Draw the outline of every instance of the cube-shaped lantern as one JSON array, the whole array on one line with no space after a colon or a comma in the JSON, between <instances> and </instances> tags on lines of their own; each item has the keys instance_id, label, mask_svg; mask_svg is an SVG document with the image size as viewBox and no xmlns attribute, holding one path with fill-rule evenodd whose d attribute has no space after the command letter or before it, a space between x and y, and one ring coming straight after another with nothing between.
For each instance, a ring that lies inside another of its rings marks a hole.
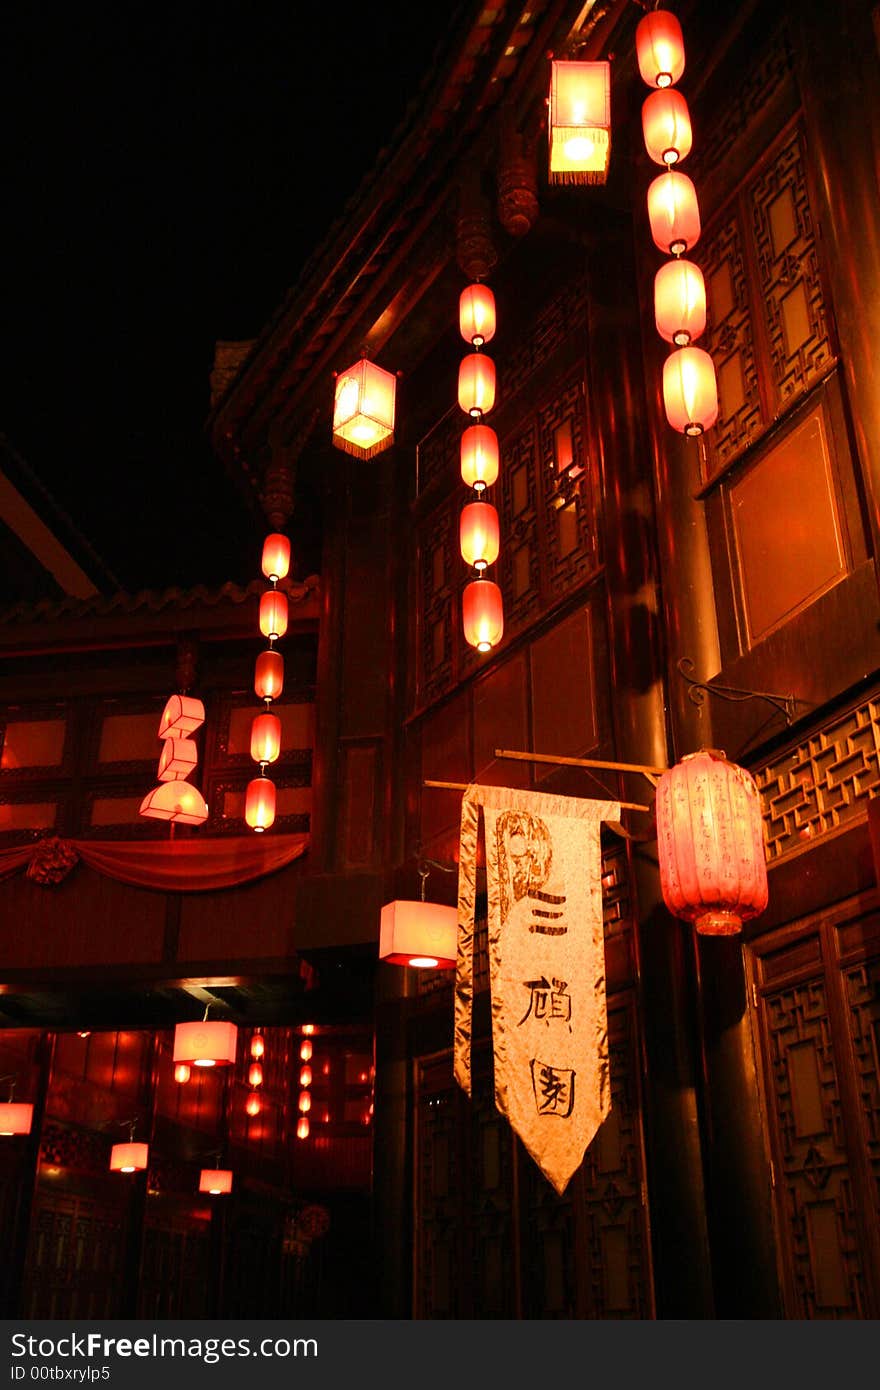
<instances>
[{"instance_id":1,"label":"cube-shaped lantern","mask_svg":"<svg viewBox=\"0 0 880 1390\"><path fill-rule=\"evenodd\" d=\"M333 422L333 442L340 449L359 458L368 459L394 443L396 377L364 358L338 376L336 381Z\"/></svg>"},{"instance_id":2,"label":"cube-shaped lantern","mask_svg":"<svg viewBox=\"0 0 880 1390\"><path fill-rule=\"evenodd\" d=\"M33 1105L29 1103L11 1102L0 1103L0 1136L24 1135L30 1133L33 1117Z\"/></svg>"},{"instance_id":3,"label":"cube-shaped lantern","mask_svg":"<svg viewBox=\"0 0 880 1390\"><path fill-rule=\"evenodd\" d=\"M455 967L457 952L458 914L456 908L425 901L396 900L383 906L380 917L379 958L389 963L425 968L451 969Z\"/></svg>"},{"instance_id":4,"label":"cube-shaped lantern","mask_svg":"<svg viewBox=\"0 0 880 1390\"><path fill-rule=\"evenodd\" d=\"M109 1167L111 1171L116 1171L127 1173L146 1170L148 1163L148 1144L139 1142L128 1142L112 1145Z\"/></svg>"},{"instance_id":5,"label":"cube-shaped lantern","mask_svg":"<svg viewBox=\"0 0 880 1390\"><path fill-rule=\"evenodd\" d=\"M200 1171L199 1191L213 1195L222 1195L230 1193L232 1189L233 1174L231 1170L216 1170L204 1169Z\"/></svg>"},{"instance_id":6,"label":"cube-shaped lantern","mask_svg":"<svg viewBox=\"0 0 880 1390\"><path fill-rule=\"evenodd\" d=\"M190 738L166 738L163 743L158 770L159 781L165 782L186 779L197 765L198 755L195 743Z\"/></svg>"},{"instance_id":7,"label":"cube-shaped lantern","mask_svg":"<svg viewBox=\"0 0 880 1390\"><path fill-rule=\"evenodd\" d=\"M158 735L160 739L176 738L180 739L187 738L205 722L205 711L203 702L193 697L175 694L169 697L161 717Z\"/></svg>"},{"instance_id":8,"label":"cube-shaped lantern","mask_svg":"<svg viewBox=\"0 0 880 1390\"><path fill-rule=\"evenodd\" d=\"M233 1064L236 1056L237 1036L237 1025L224 1021L200 1021L178 1024L175 1028L173 1058L174 1063L182 1062L205 1068Z\"/></svg>"},{"instance_id":9,"label":"cube-shaped lantern","mask_svg":"<svg viewBox=\"0 0 880 1390\"><path fill-rule=\"evenodd\" d=\"M610 151L611 129L610 94L610 62L552 61L551 66L549 137L550 144L548 177L550 183L602 184L606 182Z\"/></svg>"}]
</instances>

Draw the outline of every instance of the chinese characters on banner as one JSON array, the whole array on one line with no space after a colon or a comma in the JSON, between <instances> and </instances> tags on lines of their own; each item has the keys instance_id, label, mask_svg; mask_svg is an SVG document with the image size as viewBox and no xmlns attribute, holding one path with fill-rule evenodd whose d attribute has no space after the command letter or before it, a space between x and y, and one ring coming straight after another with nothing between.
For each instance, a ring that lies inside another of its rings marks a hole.
<instances>
[{"instance_id":1,"label":"chinese characters on banner","mask_svg":"<svg viewBox=\"0 0 880 1390\"><path fill-rule=\"evenodd\" d=\"M483 808L487 865L488 933L496 1104L554 1188L562 1194L610 1107L601 879L601 821L620 819L619 804L472 784L462 799L459 874L459 940L455 1002L455 1077L470 1096L474 925L479 813Z\"/></svg>"}]
</instances>

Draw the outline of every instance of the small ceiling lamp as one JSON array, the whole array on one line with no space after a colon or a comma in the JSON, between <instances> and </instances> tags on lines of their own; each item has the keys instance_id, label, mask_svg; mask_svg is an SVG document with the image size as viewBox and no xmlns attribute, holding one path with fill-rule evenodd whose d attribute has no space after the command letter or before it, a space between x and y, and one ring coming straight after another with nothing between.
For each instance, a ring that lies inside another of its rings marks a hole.
<instances>
[{"instance_id":1,"label":"small ceiling lamp","mask_svg":"<svg viewBox=\"0 0 880 1390\"><path fill-rule=\"evenodd\" d=\"M139 1142L124 1142L112 1146L109 1166L111 1171L126 1173L146 1170L148 1166L148 1144Z\"/></svg>"},{"instance_id":2,"label":"small ceiling lamp","mask_svg":"<svg viewBox=\"0 0 880 1390\"><path fill-rule=\"evenodd\" d=\"M677 163L688 155L692 146L692 129L687 102L679 91L672 87L652 92L645 100L642 107L642 126L645 145L650 158L656 163L669 166Z\"/></svg>"},{"instance_id":3,"label":"small ceiling lamp","mask_svg":"<svg viewBox=\"0 0 880 1390\"><path fill-rule=\"evenodd\" d=\"M379 959L391 964L423 968L453 969L456 965L458 921L457 908L422 900L397 900L383 905L380 917Z\"/></svg>"},{"instance_id":4,"label":"small ceiling lamp","mask_svg":"<svg viewBox=\"0 0 880 1390\"><path fill-rule=\"evenodd\" d=\"M167 701L161 716L158 735L160 739L174 738L185 739L200 728L205 722L205 711L203 702L199 699L185 695L173 694Z\"/></svg>"},{"instance_id":5,"label":"small ceiling lamp","mask_svg":"<svg viewBox=\"0 0 880 1390\"><path fill-rule=\"evenodd\" d=\"M253 719L251 732L250 747L251 758L262 765L276 761L280 753L282 729L279 717L271 713L261 713Z\"/></svg>"},{"instance_id":6,"label":"small ceiling lamp","mask_svg":"<svg viewBox=\"0 0 880 1390\"><path fill-rule=\"evenodd\" d=\"M200 791L188 782L180 780L175 780L162 783L148 794L141 803L139 813L146 817L182 824L193 825L203 824L208 817L208 808Z\"/></svg>"},{"instance_id":7,"label":"small ceiling lamp","mask_svg":"<svg viewBox=\"0 0 880 1390\"><path fill-rule=\"evenodd\" d=\"M158 777L161 782L186 779L197 765L198 757L196 745L190 738L166 738L163 743L158 768Z\"/></svg>"},{"instance_id":8,"label":"small ceiling lamp","mask_svg":"<svg viewBox=\"0 0 880 1390\"><path fill-rule=\"evenodd\" d=\"M297 1125L297 1139L304 1140L309 1137L310 1129L309 1119L305 1116L301 1116Z\"/></svg>"},{"instance_id":9,"label":"small ceiling lamp","mask_svg":"<svg viewBox=\"0 0 880 1390\"><path fill-rule=\"evenodd\" d=\"M649 87L670 88L681 78L685 67L685 56L683 36L680 24L675 15L665 10L655 10L643 16L636 29L636 47L638 66L642 78Z\"/></svg>"},{"instance_id":10,"label":"small ceiling lamp","mask_svg":"<svg viewBox=\"0 0 880 1390\"><path fill-rule=\"evenodd\" d=\"M254 689L259 698L268 701L278 698L283 689L284 677L284 659L280 652L270 648L259 653L256 659Z\"/></svg>"},{"instance_id":11,"label":"small ceiling lamp","mask_svg":"<svg viewBox=\"0 0 880 1390\"><path fill-rule=\"evenodd\" d=\"M300 1069L299 1080L300 1087L309 1087L312 1083L312 1071L310 1066L306 1065Z\"/></svg>"},{"instance_id":12,"label":"small ceiling lamp","mask_svg":"<svg viewBox=\"0 0 880 1390\"><path fill-rule=\"evenodd\" d=\"M698 933L710 935L734 935L741 931L742 923L762 913L768 904L768 888L760 795L750 772L727 761L723 752L705 749L685 757L659 779L656 795L657 837L661 886L665 903L674 916L693 922Z\"/></svg>"},{"instance_id":13,"label":"small ceiling lamp","mask_svg":"<svg viewBox=\"0 0 880 1390\"><path fill-rule=\"evenodd\" d=\"M250 1053L252 1057L258 1059L263 1057L265 1052L265 1043L261 1034L254 1034L251 1039L250 1046Z\"/></svg>"},{"instance_id":14,"label":"small ceiling lamp","mask_svg":"<svg viewBox=\"0 0 880 1390\"><path fill-rule=\"evenodd\" d=\"M248 1077L248 1083L254 1087L258 1087L262 1085L263 1081L263 1070L260 1062L254 1062L249 1066Z\"/></svg>"},{"instance_id":15,"label":"small ceiling lamp","mask_svg":"<svg viewBox=\"0 0 880 1390\"><path fill-rule=\"evenodd\" d=\"M706 294L704 278L700 268L689 260L681 258L667 261L656 273L654 285L655 322L658 332L663 339L678 346L687 346L703 333L706 323Z\"/></svg>"},{"instance_id":16,"label":"small ceiling lamp","mask_svg":"<svg viewBox=\"0 0 880 1390\"><path fill-rule=\"evenodd\" d=\"M665 253L677 256L691 249L699 239L701 229L698 202L695 188L689 177L683 173L671 169L653 180L648 189L648 213L652 237L656 246Z\"/></svg>"},{"instance_id":17,"label":"small ceiling lamp","mask_svg":"<svg viewBox=\"0 0 880 1390\"><path fill-rule=\"evenodd\" d=\"M268 777L260 776L250 781L247 786L245 800L245 818L247 825L257 833L261 833L270 828L275 819L276 805L275 785Z\"/></svg>"},{"instance_id":18,"label":"small ceiling lamp","mask_svg":"<svg viewBox=\"0 0 880 1390\"><path fill-rule=\"evenodd\" d=\"M261 633L271 641L275 641L284 635L288 626L288 598L282 591L273 588L265 591L261 597L259 609L259 625Z\"/></svg>"},{"instance_id":19,"label":"small ceiling lamp","mask_svg":"<svg viewBox=\"0 0 880 1390\"><path fill-rule=\"evenodd\" d=\"M463 508L460 519L460 551L464 561L478 571L482 571L497 560L500 548L500 534L498 513L493 505L483 502L471 502Z\"/></svg>"},{"instance_id":20,"label":"small ceiling lamp","mask_svg":"<svg viewBox=\"0 0 880 1390\"><path fill-rule=\"evenodd\" d=\"M0 1137L4 1137L30 1134L33 1118L33 1105L29 1103L11 1101L0 1103Z\"/></svg>"},{"instance_id":21,"label":"small ceiling lamp","mask_svg":"<svg viewBox=\"0 0 880 1390\"><path fill-rule=\"evenodd\" d=\"M494 361L481 353L475 352L464 357L460 365L458 383L458 401L461 409L475 419L479 419L493 408L495 402L496 386L496 374Z\"/></svg>"},{"instance_id":22,"label":"small ceiling lamp","mask_svg":"<svg viewBox=\"0 0 880 1390\"><path fill-rule=\"evenodd\" d=\"M370 458L394 443L396 379L392 373L385 371L363 357L360 361L339 375L336 379L332 442L343 451L363 459Z\"/></svg>"},{"instance_id":23,"label":"small ceiling lamp","mask_svg":"<svg viewBox=\"0 0 880 1390\"><path fill-rule=\"evenodd\" d=\"M253 1118L260 1114L261 1110L261 1102L259 1096L254 1093L249 1096L245 1107L247 1115Z\"/></svg>"},{"instance_id":24,"label":"small ceiling lamp","mask_svg":"<svg viewBox=\"0 0 880 1390\"><path fill-rule=\"evenodd\" d=\"M692 437L699 436L716 421L718 413L718 398L714 364L709 354L697 347L684 347L673 352L665 361L663 371L663 397L668 423L678 431Z\"/></svg>"},{"instance_id":25,"label":"small ceiling lamp","mask_svg":"<svg viewBox=\"0 0 880 1390\"><path fill-rule=\"evenodd\" d=\"M465 341L475 347L479 347L490 341L494 336L496 329L496 315L494 294L488 286L482 283L476 283L466 287L461 293L459 307L459 324L461 334Z\"/></svg>"},{"instance_id":26,"label":"small ceiling lamp","mask_svg":"<svg viewBox=\"0 0 880 1390\"><path fill-rule=\"evenodd\" d=\"M191 1069L189 1065L184 1063L178 1063L174 1068L174 1080L180 1084L185 1084L190 1080L191 1074Z\"/></svg>"},{"instance_id":27,"label":"small ceiling lamp","mask_svg":"<svg viewBox=\"0 0 880 1390\"><path fill-rule=\"evenodd\" d=\"M480 492L493 485L498 478L500 457L498 437L494 429L484 424L476 424L465 429L462 435L460 452L462 480L475 491Z\"/></svg>"},{"instance_id":28,"label":"small ceiling lamp","mask_svg":"<svg viewBox=\"0 0 880 1390\"><path fill-rule=\"evenodd\" d=\"M262 552L261 566L264 576L274 584L280 579L286 577L289 571L291 554L291 546L288 537L281 533L270 533L264 540Z\"/></svg>"},{"instance_id":29,"label":"small ceiling lamp","mask_svg":"<svg viewBox=\"0 0 880 1390\"><path fill-rule=\"evenodd\" d=\"M499 643L503 635L503 600L499 585L482 577L467 584L462 595L463 629L467 642L481 652L487 652Z\"/></svg>"},{"instance_id":30,"label":"small ceiling lamp","mask_svg":"<svg viewBox=\"0 0 880 1390\"><path fill-rule=\"evenodd\" d=\"M231 1170L209 1169L201 1169L199 1183L199 1191L211 1195L222 1195L229 1194L232 1190L233 1174Z\"/></svg>"},{"instance_id":31,"label":"small ceiling lamp","mask_svg":"<svg viewBox=\"0 0 880 1390\"><path fill-rule=\"evenodd\" d=\"M606 181L610 152L610 62L551 61L549 137L550 144L548 177L550 183L602 184Z\"/></svg>"},{"instance_id":32,"label":"small ceiling lamp","mask_svg":"<svg viewBox=\"0 0 880 1390\"><path fill-rule=\"evenodd\" d=\"M298 1100L298 1108L300 1112L304 1114L309 1112L312 1104L310 1092L305 1089L300 1092Z\"/></svg>"},{"instance_id":33,"label":"small ceiling lamp","mask_svg":"<svg viewBox=\"0 0 880 1390\"><path fill-rule=\"evenodd\" d=\"M311 1060L313 1053L313 1043L307 1038L301 1043L299 1052L300 1058L303 1062Z\"/></svg>"},{"instance_id":34,"label":"small ceiling lamp","mask_svg":"<svg viewBox=\"0 0 880 1390\"><path fill-rule=\"evenodd\" d=\"M237 1043L237 1025L226 1021L208 1021L204 1019L198 1022L189 1022L176 1025L174 1037L173 1061L186 1063L205 1068L229 1065L235 1062Z\"/></svg>"}]
</instances>

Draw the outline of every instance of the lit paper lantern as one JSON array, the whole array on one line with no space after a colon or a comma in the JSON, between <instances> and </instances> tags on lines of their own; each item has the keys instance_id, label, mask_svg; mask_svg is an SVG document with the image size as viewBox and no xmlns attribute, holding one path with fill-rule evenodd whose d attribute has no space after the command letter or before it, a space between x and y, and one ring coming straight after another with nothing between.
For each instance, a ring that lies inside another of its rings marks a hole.
<instances>
[{"instance_id":1,"label":"lit paper lantern","mask_svg":"<svg viewBox=\"0 0 880 1390\"><path fill-rule=\"evenodd\" d=\"M265 1050L265 1044L262 1035L256 1034L251 1037L250 1051L252 1058L263 1058Z\"/></svg>"},{"instance_id":2,"label":"lit paper lantern","mask_svg":"<svg viewBox=\"0 0 880 1390\"><path fill-rule=\"evenodd\" d=\"M458 382L458 401L461 409L474 418L478 418L492 410L495 403L496 383L496 374L494 361L481 353L473 353L463 359L460 366Z\"/></svg>"},{"instance_id":3,"label":"lit paper lantern","mask_svg":"<svg viewBox=\"0 0 880 1390\"><path fill-rule=\"evenodd\" d=\"M198 1191L212 1195L222 1195L230 1193L232 1189L233 1175L232 1170L216 1170L204 1169L200 1171L199 1187Z\"/></svg>"},{"instance_id":4,"label":"lit paper lantern","mask_svg":"<svg viewBox=\"0 0 880 1390\"><path fill-rule=\"evenodd\" d=\"M247 786L245 801L245 821L257 833L262 833L271 827L275 820L276 800L275 784L269 779L263 776L250 780Z\"/></svg>"},{"instance_id":5,"label":"lit paper lantern","mask_svg":"<svg viewBox=\"0 0 880 1390\"><path fill-rule=\"evenodd\" d=\"M203 1021L178 1024L175 1028L173 1054L173 1061L186 1063L205 1068L232 1064L235 1060L237 1044L237 1025L226 1021Z\"/></svg>"},{"instance_id":6,"label":"lit paper lantern","mask_svg":"<svg viewBox=\"0 0 880 1390\"><path fill-rule=\"evenodd\" d=\"M263 764L274 762L279 757L281 741L281 720L273 713L263 713L256 716L252 722L250 745L250 754L253 761Z\"/></svg>"},{"instance_id":7,"label":"lit paper lantern","mask_svg":"<svg viewBox=\"0 0 880 1390\"><path fill-rule=\"evenodd\" d=\"M168 738L163 743L158 769L159 781L173 781L186 779L197 765L198 755L196 746L191 739Z\"/></svg>"},{"instance_id":8,"label":"lit paper lantern","mask_svg":"<svg viewBox=\"0 0 880 1390\"><path fill-rule=\"evenodd\" d=\"M174 1068L174 1080L180 1084L185 1084L190 1080L191 1074L191 1070L189 1064L179 1063Z\"/></svg>"},{"instance_id":9,"label":"lit paper lantern","mask_svg":"<svg viewBox=\"0 0 880 1390\"><path fill-rule=\"evenodd\" d=\"M481 346L493 339L496 329L496 315L494 294L486 284L476 283L465 288L461 293L459 307L459 324L461 334L465 341L474 346Z\"/></svg>"},{"instance_id":10,"label":"lit paper lantern","mask_svg":"<svg viewBox=\"0 0 880 1390\"><path fill-rule=\"evenodd\" d=\"M639 69L642 79L651 87L668 88L680 80L685 68L685 55L683 37L680 23L675 15L665 10L656 10L646 14L640 21L636 29L636 50Z\"/></svg>"},{"instance_id":11,"label":"lit paper lantern","mask_svg":"<svg viewBox=\"0 0 880 1390\"><path fill-rule=\"evenodd\" d=\"M464 636L467 642L481 652L489 651L500 642L503 635L503 602L500 588L494 582L484 579L472 581L464 588L462 602Z\"/></svg>"},{"instance_id":12,"label":"lit paper lantern","mask_svg":"<svg viewBox=\"0 0 880 1390\"><path fill-rule=\"evenodd\" d=\"M310 1129L310 1125L309 1120L306 1116L302 1116L299 1120L297 1126L297 1138L303 1140L309 1137Z\"/></svg>"},{"instance_id":13,"label":"lit paper lantern","mask_svg":"<svg viewBox=\"0 0 880 1390\"><path fill-rule=\"evenodd\" d=\"M606 181L610 152L610 62L552 61L549 109L549 183L601 184Z\"/></svg>"},{"instance_id":14,"label":"lit paper lantern","mask_svg":"<svg viewBox=\"0 0 880 1390\"><path fill-rule=\"evenodd\" d=\"M652 92L645 100L642 107L642 126L645 145L650 158L656 163L669 166L677 163L688 155L692 146L692 130L689 111L686 100L678 90L670 88Z\"/></svg>"},{"instance_id":15,"label":"lit paper lantern","mask_svg":"<svg viewBox=\"0 0 880 1390\"><path fill-rule=\"evenodd\" d=\"M270 640L275 640L283 636L287 629L288 623L288 600L286 595L278 589L269 589L262 594L259 609L259 625L261 633Z\"/></svg>"},{"instance_id":16,"label":"lit paper lantern","mask_svg":"<svg viewBox=\"0 0 880 1390\"><path fill-rule=\"evenodd\" d=\"M662 893L668 909L677 917L693 922L698 933L710 935L732 935L741 931L742 923L760 914L767 907L768 893L760 795L751 774L713 750L702 750L685 758L660 777L656 792L657 841Z\"/></svg>"},{"instance_id":17,"label":"lit paper lantern","mask_svg":"<svg viewBox=\"0 0 880 1390\"><path fill-rule=\"evenodd\" d=\"M282 693L284 680L284 660L280 652L270 648L258 654L255 665L254 689L259 698L266 700L276 699Z\"/></svg>"},{"instance_id":18,"label":"lit paper lantern","mask_svg":"<svg viewBox=\"0 0 880 1390\"><path fill-rule=\"evenodd\" d=\"M116 1171L127 1173L146 1170L148 1166L148 1147L147 1143L131 1142L116 1144L112 1146L109 1166L111 1171Z\"/></svg>"},{"instance_id":19,"label":"lit paper lantern","mask_svg":"<svg viewBox=\"0 0 880 1390\"><path fill-rule=\"evenodd\" d=\"M29 1134L31 1129L33 1118L33 1104L9 1101L0 1103L0 1136L4 1137Z\"/></svg>"},{"instance_id":20,"label":"lit paper lantern","mask_svg":"<svg viewBox=\"0 0 880 1390\"><path fill-rule=\"evenodd\" d=\"M298 1100L298 1108L300 1112L304 1114L310 1111L312 1103L310 1092L307 1090L302 1090L299 1095Z\"/></svg>"},{"instance_id":21,"label":"lit paper lantern","mask_svg":"<svg viewBox=\"0 0 880 1390\"><path fill-rule=\"evenodd\" d=\"M681 172L670 169L667 173L660 175L649 185L647 198L649 219L652 237L656 246L665 253L680 255L692 248L698 240L701 232L699 209L695 187L689 177Z\"/></svg>"},{"instance_id":22,"label":"lit paper lantern","mask_svg":"<svg viewBox=\"0 0 880 1390\"><path fill-rule=\"evenodd\" d=\"M300 1058L303 1062L311 1060L313 1053L313 1043L307 1038L301 1043L299 1052Z\"/></svg>"},{"instance_id":23,"label":"lit paper lantern","mask_svg":"<svg viewBox=\"0 0 880 1390\"><path fill-rule=\"evenodd\" d=\"M379 959L391 964L425 968L452 969L456 966L458 926L457 908L425 901L397 900L383 906L380 917Z\"/></svg>"},{"instance_id":24,"label":"lit paper lantern","mask_svg":"<svg viewBox=\"0 0 880 1390\"><path fill-rule=\"evenodd\" d=\"M185 739L201 727L205 720L205 711L203 702L193 697L175 694L169 697L161 716L158 734L160 739L176 738Z\"/></svg>"},{"instance_id":25,"label":"lit paper lantern","mask_svg":"<svg viewBox=\"0 0 880 1390\"><path fill-rule=\"evenodd\" d=\"M273 583L287 576L289 570L291 551L290 541L286 536L280 533L270 533L265 539L263 544L261 564L263 575Z\"/></svg>"},{"instance_id":26,"label":"lit paper lantern","mask_svg":"<svg viewBox=\"0 0 880 1390\"><path fill-rule=\"evenodd\" d=\"M394 443L396 380L395 376L364 358L339 375L336 382L333 424L333 442L340 449L357 457L369 458Z\"/></svg>"},{"instance_id":27,"label":"lit paper lantern","mask_svg":"<svg viewBox=\"0 0 880 1390\"><path fill-rule=\"evenodd\" d=\"M263 1071L260 1062L253 1062L249 1068L248 1075L248 1083L255 1088L263 1084Z\"/></svg>"},{"instance_id":28,"label":"lit paper lantern","mask_svg":"<svg viewBox=\"0 0 880 1390\"><path fill-rule=\"evenodd\" d=\"M139 813L146 817L182 824L195 825L203 824L208 817L208 808L200 791L189 783L181 780L175 780L162 783L145 797L141 803Z\"/></svg>"},{"instance_id":29,"label":"lit paper lantern","mask_svg":"<svg viewBox=\"0 0 880 1390\"><path fill-rule=\"evenodd\" d=\"M497 481L499 470L499 442L495 430L485 424L476 424L465 429L461 438L460 454L462 479L470 487L479 491L491 486Z\"/></svg>"},{"instance_id":30,"label":"lit paper lantern","mask_svg":"<svg viewBox=\"0 0 880 1390\"><path fill-rule=\"evenodd\" d=\"M261 1110L261 1102L258 1095L252 1093L248 1099L245 1107L247 1115L253 1118L260 1114Z\"/></svg>"},{"instance_id":31,"label":"lit paper lantern","mask_svg":"<svg viewBox=\"0 0 880 1390\"><path fill-rule=\"evenodd\" d=\"M315 1025L310 1023L302 1025L302 1033L307 1036L312 1036L315 1032Z\"/></svg>"},{"instance_id":32,"label":"lit paper lantern","mask_svg":"<svg viewBox=\"0 0 880 1390\"><path fill-rule=\"evenodd\" d=\"M716 421L718 413L717 386L714 365L709 354L697 347L684 347L673 352L665 361L663 371L663 397L668 422L675 429L691 437L699 436Z\"/></svg>"},{"instance_id":33,"label":"lit paper lantern","mask_svg":"<svg viewBox=\"0 0 880 1390\"><path fill-rule=\"evenodd\" d=\"M686 346L702 335L706 324L706 294L703 273L692 261L681 258L666 262L656 273L654 285L654 305L656 326L661 338L678 346Z\"/></svg>"},{"instance_id":34,"label":"lit paper lantern","mask_svg":"<svg viewBox=\"0 0 880 1390\"><path fill-rule=\"evenodd\" d=\"M299 1078L299 1083L301 1087L309 1087L312 1083L312 1069L307 1065L301 1068Z\"/></svg>"},{"instance_id":35,"label":"lit paper lantern","mask_svg":"<svg viewBox=\"0 0 880 1390\"><path fill-rule=\"evenodd\" d=\"M473 502L463 508L460 520L460 551L465 562L478 570L482 570L497 560L500 547L499 517L495 507L486 502Z\"/></svg>"}]
</instances>

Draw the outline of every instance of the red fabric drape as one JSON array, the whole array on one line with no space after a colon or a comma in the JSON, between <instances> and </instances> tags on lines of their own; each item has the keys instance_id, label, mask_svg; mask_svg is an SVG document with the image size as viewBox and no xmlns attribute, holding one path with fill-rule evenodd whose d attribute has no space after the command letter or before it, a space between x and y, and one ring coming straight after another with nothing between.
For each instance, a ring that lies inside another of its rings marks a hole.
<instances>
[{"instance_id":1,"label":"red fabric drape","mask_svg":"<svg viewBox=\"0 0 880 1390\"><path fill-rule=\"evenodd\" d=\"M162 891L185 892L209 891L237 886L282 868L305 853L309 842L307 834L290 834L262 838L242 837L172 841L124 841L68 840L61 843L72 848L89 867L107 876L133 885ZM0 880L29 865L46 842L0 851Z\"/></svg>"}]
</instances>

